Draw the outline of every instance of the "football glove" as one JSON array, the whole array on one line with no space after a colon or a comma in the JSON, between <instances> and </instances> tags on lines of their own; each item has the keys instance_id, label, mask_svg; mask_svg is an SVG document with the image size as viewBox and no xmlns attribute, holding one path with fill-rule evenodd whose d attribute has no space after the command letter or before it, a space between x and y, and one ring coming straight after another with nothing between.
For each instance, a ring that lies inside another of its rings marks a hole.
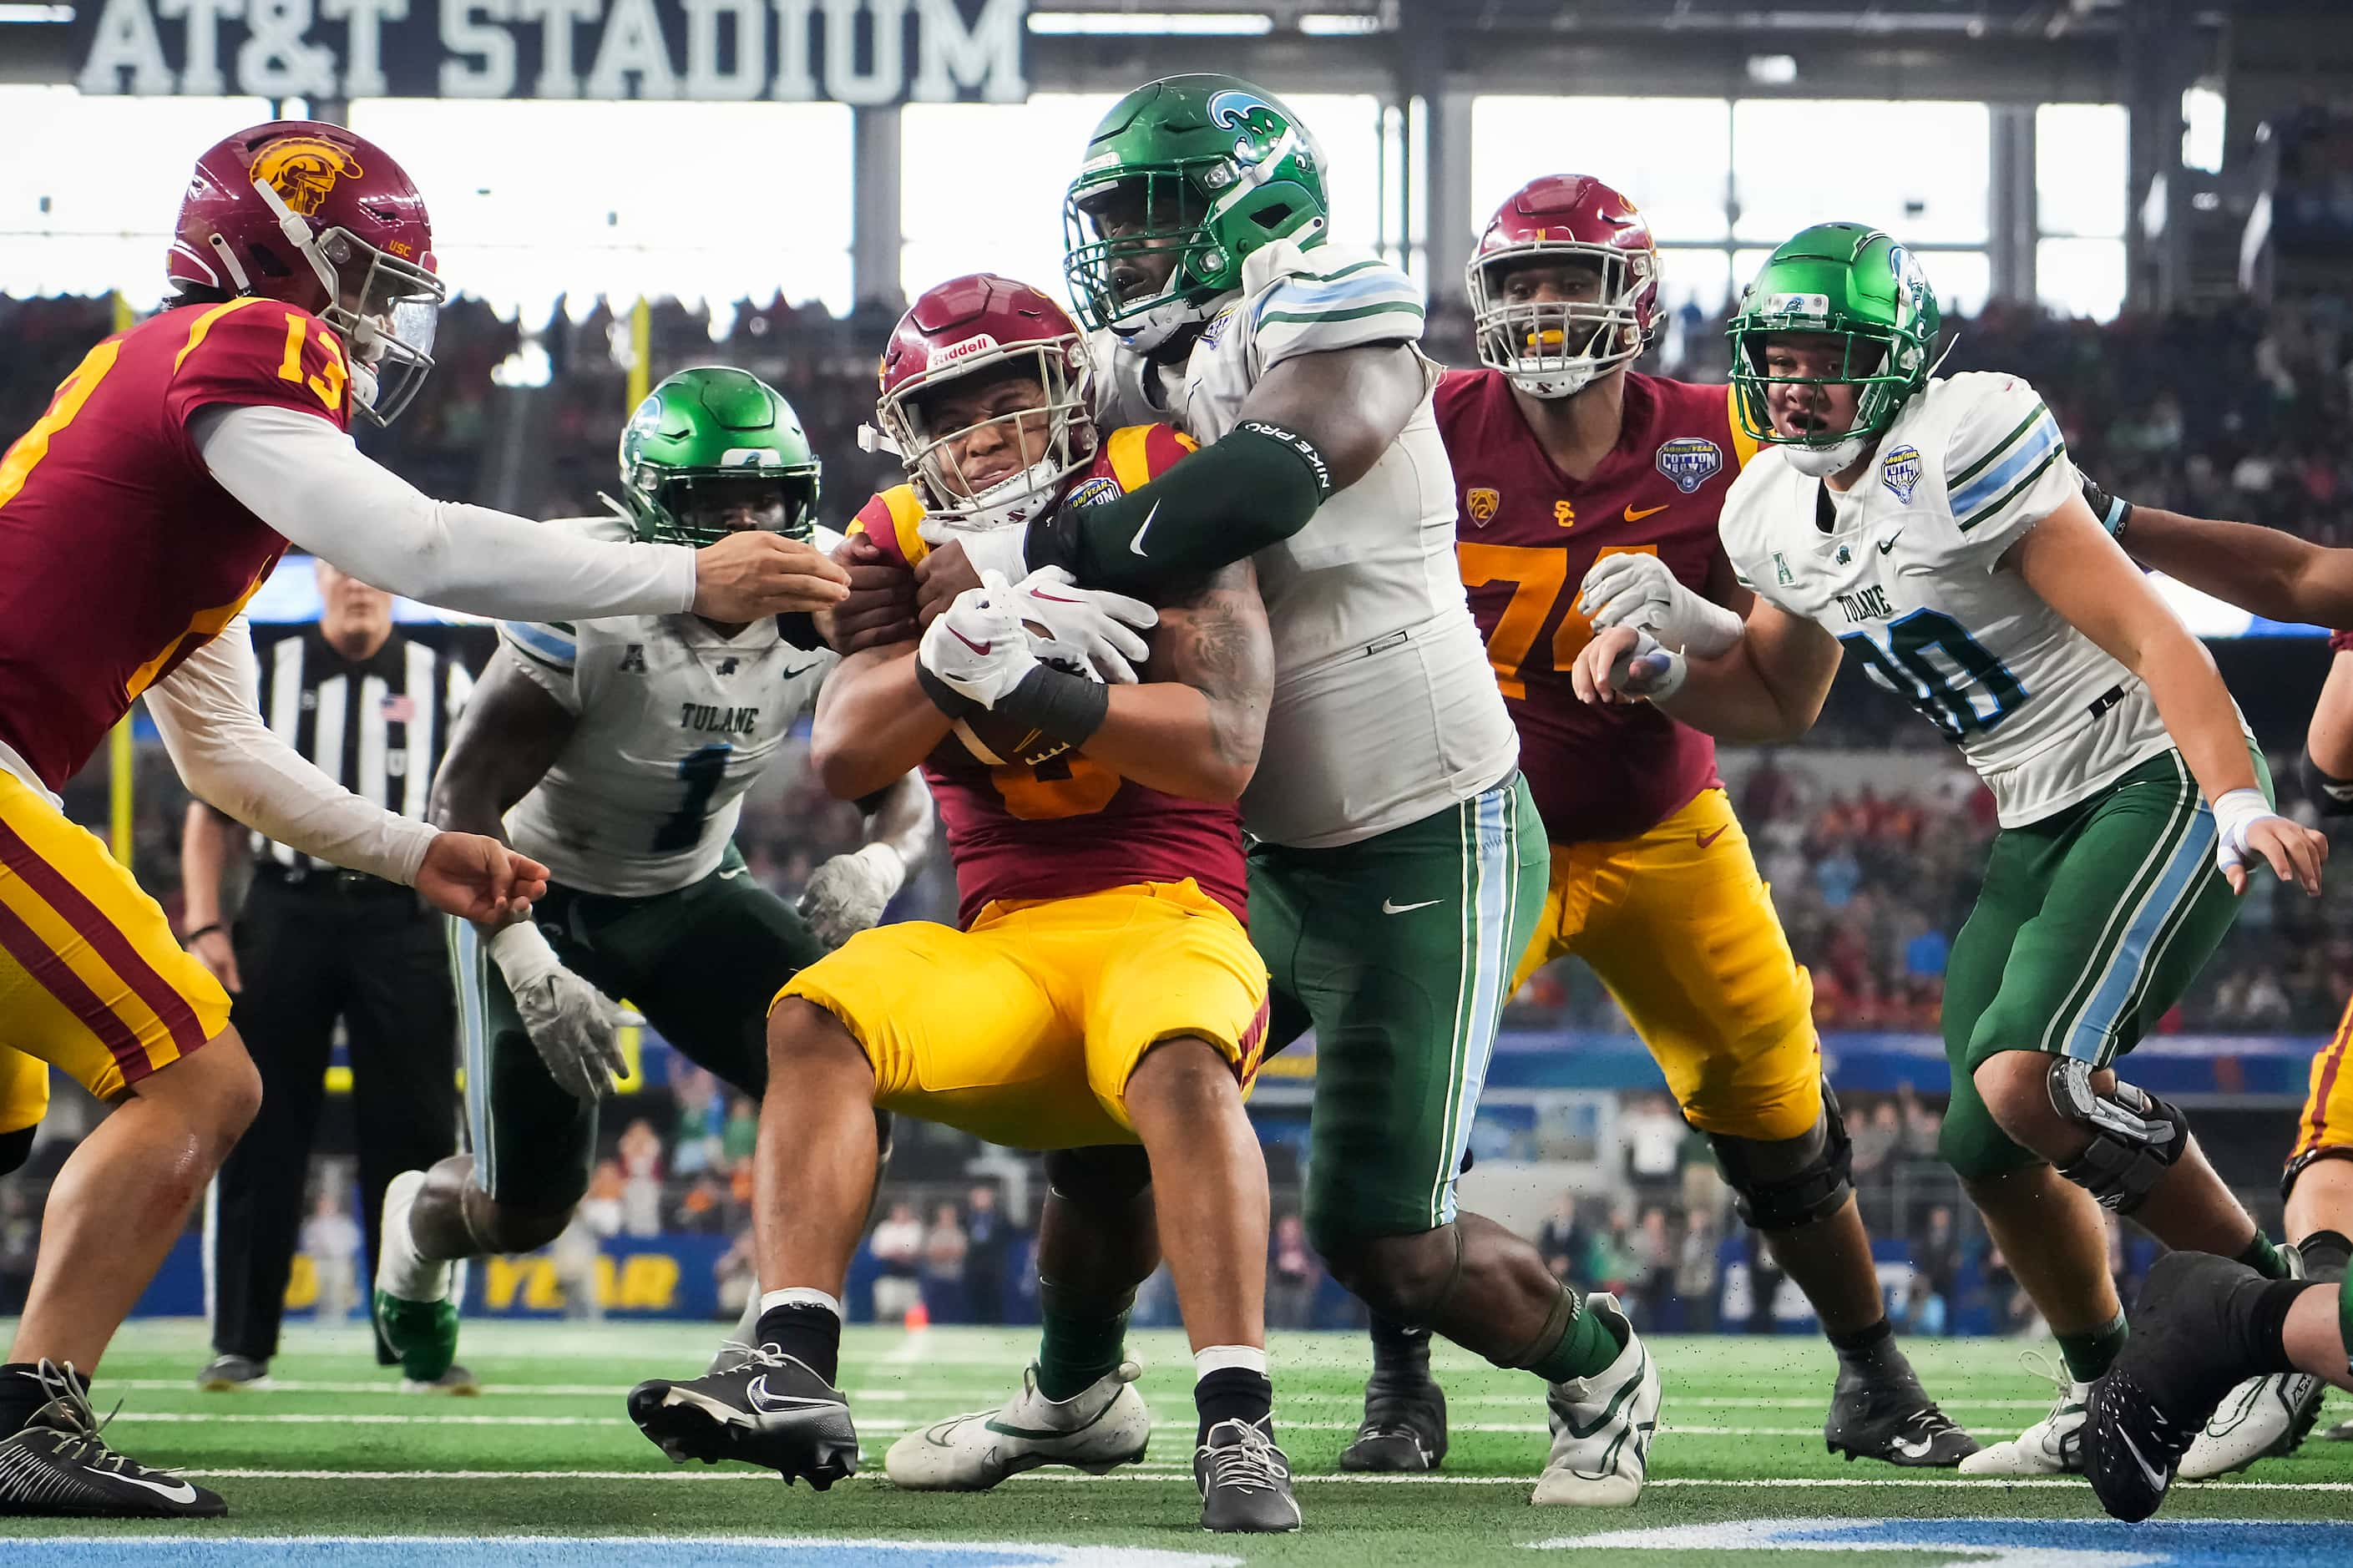
<instances>
[{"instance_id":1,"label":"football glove","mask_svg":"<svg viewBox=\"0 0 2353 1568\"><path fill-rule=\"evenodd\" d=\"M1114 683L1135 683L1138 679L1134 666L1146 659L1150 648L1141 634L1156 626L1157 610L1144 601L1108 591L1076 587L1074 578L1064 567L1050 566L1038 569L1014 584L1015 607L1024 621L1045 627L1048 641L1077 650L1103 679Z\"/></svg>"},{"instance_id":2,"label":"football glove","mask_svg":"<svg viewBox=\"0 0 2353 1568\"><path fill-rule=\"evenodd\" d=\"M1657 700L1672 697L1683 686L1688 671L1684 655L1666 647L1648 632L1638 629L1636 644L1612 662L1609 674L1610 687L1624 695Z\"/></svg>"},{"instance_id":3,"label":"football glove","mask_svg":"<svg viewBox=\"0 0 2353 1568\"><path fill-rule=\"evenodd\" d=\"M1074 646L1032 635L1024 624L1018 592L993 568L985 574L982 588L965 590L931 624L918 647L919 664L952 692L987 710L993 708L1041 662L1100 681L1102 677Z\"/></svg>"},{"instance_id":4,"label":"football glove","mask_svg":"<svg viewBox=\"0 0 2353 1568\"><path fill-rule=\"evenodd\" d=\"M1631 552L1603 556L1585 574L1577 603L1597 628L1622 625L1651 635L1664 646L1701 657L1715 657L1729 649L1742 636L1743 619L1728 608L1714 604L1682 583L1656 554Z\"/></svg>"},{"instance_id":5,"label":"football glove","mask_svg":"<svg viewBox=\"0 0 2353 1568\"><path fill-rule=\"evenodd\" d=\"M837 948L851 936L876 924L904 881L906 868L902 857L890 844L870 843L857 850L830 858L814 870L798 903L798 910L808 922L812 931L828 949Z\"/></svg>"},{"instance_id":6,"label":"football glove","mask_svg":"<svg viewBox=\"0 0 2353 1568\"><path fill-rule=\"evenodd\" d=\"M960 545L976 574L985 582L989 572L996 571L1010 582L1025 579L1030 571L1026 556L1027 528L1016 526L965 528L928 516L918 523L918 533L924 542L935 548L953 543Z\"/></svg>"},{"instance_id":7,"label":"football glove","mask_svg":"<svg viewBox=\"0 0 2353 1568\"><path fill-rule=\"evenodd\" d=\"M615 1028L613 1006L606 996L582 976L564 966L542 932L529 921L504 924L489 938L485 947L501 973L527 1033L555 1081L580 1100L592 1102L612 1092L614 1077L628 1071Z\"/></svg>"}]
</instances>

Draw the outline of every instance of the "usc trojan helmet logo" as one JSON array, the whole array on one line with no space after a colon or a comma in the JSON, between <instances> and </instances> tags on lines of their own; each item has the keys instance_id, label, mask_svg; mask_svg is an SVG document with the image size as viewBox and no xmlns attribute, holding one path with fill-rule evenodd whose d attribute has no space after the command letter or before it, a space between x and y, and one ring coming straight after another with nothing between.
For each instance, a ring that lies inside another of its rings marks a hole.
<instances>
[{"instance_id":1,"label":"usc trojan helmet logo","mask_svg":"<svg viewBox=\"0 0 2353 1568\"><path fill-rule=\"evenodd\" d=\"M256 153L250 167L253 178L269 184L292 211L306 217L316 217L340 178L360 176L364 172L354 158L345 150L320 137L290 136L272 141Z\"/></svg>"}]
</instances>

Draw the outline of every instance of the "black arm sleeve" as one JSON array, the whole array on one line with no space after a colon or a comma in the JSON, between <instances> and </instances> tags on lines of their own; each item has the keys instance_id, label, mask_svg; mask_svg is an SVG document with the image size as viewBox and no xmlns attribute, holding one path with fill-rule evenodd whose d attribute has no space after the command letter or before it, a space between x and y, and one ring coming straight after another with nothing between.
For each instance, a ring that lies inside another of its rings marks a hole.
<instances>
[{"instance_id":1,"label":"black arm sleeve","mask_svg":"<svg viewBox=\"0 0 2353 1568\"><path fill-rule=\"evenodd\" d=\"M1175 580L1193 580L1288 538L1309 521L1332 489L1328 464L1312 442L1278 426L1250 420L1132 492L1095 505L1063 508L1030 527L1025 544L1029 566L1063 565L1087 585L1134 593Z\"/></svg>"},{"instance_id":2,"label":"black arm sleeve","mask_svg":"<svg viewBox=\"0 0 2353 1568\"><path fill-rule=\"evenodd\" d=\"M2306 750L2298 756L2300 779L2307 799L2322 816L2353 816L2353 781L2333 778L2319 768Z\"/></svg>"}]
</instances>

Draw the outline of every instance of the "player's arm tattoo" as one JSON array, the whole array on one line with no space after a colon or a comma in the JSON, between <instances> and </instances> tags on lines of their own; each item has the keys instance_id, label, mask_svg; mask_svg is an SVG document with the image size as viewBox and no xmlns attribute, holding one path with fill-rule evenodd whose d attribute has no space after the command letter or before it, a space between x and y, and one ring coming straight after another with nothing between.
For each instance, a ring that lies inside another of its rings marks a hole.
<instances>
[{"instance_id":1,"label":"player's arm tattoo","mask_svg":"<svg viewBox=\"0 0 2353 1568\"><path fill-rule=\"evenodd\" d=\"M1163 608L1147 679L1179 681L1196 688L1208 700L1212 743L1220 762L1243 770L1255 767L1262 740L1273 680L1273 657L1271 636L1252 563L1246 559L1219 569L1198 588L1181 595Z\"/></svg>"},{"instance_id":2,"label":"player's arm tattoo","mask_svg":"<svg viewBox=\"0 0 2353 1568\"><path fill-rule=\"evenodd\" d=\"M504 814L539 782L567 742L577 720L515 665L520 656L503 643L491 659L459 718L433 784L428 815L435 826L505 839Z\"/></svg>"}]
</instances>

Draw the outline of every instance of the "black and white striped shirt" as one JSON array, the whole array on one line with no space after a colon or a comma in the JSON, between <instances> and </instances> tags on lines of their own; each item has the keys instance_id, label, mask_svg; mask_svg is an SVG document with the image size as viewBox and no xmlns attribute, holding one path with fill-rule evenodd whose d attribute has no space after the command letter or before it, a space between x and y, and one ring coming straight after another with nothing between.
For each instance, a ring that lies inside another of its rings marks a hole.
<instances>
[{"instance_id":1,"label":"black and white striped shirt","mask_svg":"<svg viewBox=\"0 0 2353 1568\"><path fill-rule=\"evenodd\" d=\"M497 640L490 626L400 625L373 656L358 662L345 658L312 623L253 625L251 631L259 669L259 710L269 728L337 783L392 812L422 821L452 726ZM257 858L265 865L324 868L328 863L254 835Z\"/></svg>"}]
</instances>

